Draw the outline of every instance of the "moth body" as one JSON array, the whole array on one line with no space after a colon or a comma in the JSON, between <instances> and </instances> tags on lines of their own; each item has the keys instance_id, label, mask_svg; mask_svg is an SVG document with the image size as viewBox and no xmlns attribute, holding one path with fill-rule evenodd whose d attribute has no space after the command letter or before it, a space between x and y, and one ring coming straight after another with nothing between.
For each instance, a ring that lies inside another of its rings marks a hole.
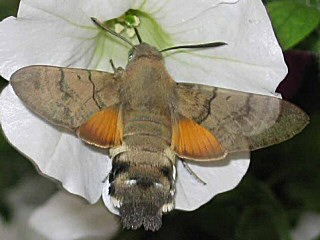
<instances>
[{"instance_id":1,"label":"moth body","mask_svg":"<svg viewBox=\"0 0 320 240\"><path fill-rule=\"evenodd\" d=\"M166 71L162 62L162 58L156 50L150 49L143 45L139 45L121 78L120 99L121 104L120 108L123 127L122 145L111 148L110 152L113 159L113 167L109 178L110 186L109 194L115 201L119 208L124 227L136 229L144 224L145 229L156 230L160 228L161 224L161 217L163 212L167 212L173 209L174 200L175 158L174 152L170 149L172 138L172 107L174 96L174 82Z\"/></svg>"}]
</instances>

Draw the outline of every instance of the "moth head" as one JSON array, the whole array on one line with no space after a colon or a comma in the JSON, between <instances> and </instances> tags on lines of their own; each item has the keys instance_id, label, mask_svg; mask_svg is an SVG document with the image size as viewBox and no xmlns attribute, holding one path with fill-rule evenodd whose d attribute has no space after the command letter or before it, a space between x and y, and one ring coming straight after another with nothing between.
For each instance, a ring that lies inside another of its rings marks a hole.
<instances>
[{"instance_id":1,"label":"moth head","mask_svg":"<svg viewBox=\"0 0 320 240\"><path fill-rule=\"evenodd\" d=\"M168 173L170 169L166 167L158 168L146 166L127 165L125 170L117 171L116 168L117 168L117 164L113 166L113 170L111 174L115 174L111 178L109 192L112 202L119 210L123 227L130 229L136 229L143 225L146 230L158 230L162 224L162 213L171 211L174 206L173 202L174 198L173 179L168 177Z\"/></svg>"},{"instance_id":2,"label":"moth head","mask_svg":"<svg viewBox=\"0 0 320 240\"><path fill-rule=\"evenodd\" d=\"M149 45L149 44L143 42L138 45L136 45L129 51L129 55L128 58L129 62L133 61L140 58L146 58L150 59L150 58L162 60L163 58L161 53L154 47Z\"/></svg>"}]
</instances>

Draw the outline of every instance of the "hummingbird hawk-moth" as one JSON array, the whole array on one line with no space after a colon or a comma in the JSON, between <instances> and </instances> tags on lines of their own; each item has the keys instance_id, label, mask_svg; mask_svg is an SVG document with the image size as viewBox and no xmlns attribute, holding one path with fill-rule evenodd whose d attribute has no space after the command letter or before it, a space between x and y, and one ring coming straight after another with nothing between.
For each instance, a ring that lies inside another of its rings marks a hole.
<instances>
[{"instance_id":1,"label":"hummingbird hawk-moth","mask_svg":"<svg viewBox=\"0 0 320 240\"><path fill-rule=\"evenodd\" d=\"M286 140L297 134L307 125L309 118L299 107L278 98L197 84L175 82L166 70L163 57L160 51L139 39L140 44L134 45L119 35L121 39L132 45L126 69L116 68L114 73L90 70L49 66L29 66L16 71L11 77L11 84L15 92L29 109L52 124L62 127L73 132L86 143L109 150L108 154L112 161L112 169L108 179L110 183L109 194L115 207L119 209L123 227L136 229L143 225L146 230L158 230L161 226L163 213L171 211L174 207L175 185L175 166L178 158L201 162L222 160L230 153L253 150L269 146ZM222 43L182 46L187 48L221 46ZM112 30L104 28L100 23L93 19L101 27L115 35ZM177 49L177 46L165 50Z\"/></svg>"}]
</instances>

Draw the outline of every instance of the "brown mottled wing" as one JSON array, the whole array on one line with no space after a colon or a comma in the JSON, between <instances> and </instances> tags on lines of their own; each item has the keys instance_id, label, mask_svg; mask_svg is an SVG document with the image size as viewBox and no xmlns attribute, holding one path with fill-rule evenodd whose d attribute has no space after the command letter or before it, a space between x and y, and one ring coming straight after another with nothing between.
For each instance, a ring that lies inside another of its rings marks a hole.
<instances>
[{"instance_id":1,"label":"brown mottled wing","mask_svg":"<svg viewBox=\"0 0 320 240\"><path fill-rule=\"evenodd\" d=\"M308 124L309 120L308 116L298 107L284 100L273 97L231 90L196 84L178 83L176 89L178 97L178 104L177 109L180 114L186 117L194 120L209 130L218 140L225 149L230 152L253 150L272 145L286 140L298 133Z\"/></svg>"},{"instance_id":2,"label":"brown mottled wing","mask_svg":"<svg viewBox=\"0 0 320 240\"><path fill-rule=\"evenodd\" d=\"M103 109L111 106L119 102L119 90L120 80L115 78L114 74L104 72L70 68L65 68L49 66L29 66L16 71L11 77L11 84L15 92L24 103L34 112L48 121L56 125L72 130L78 127L85 122L95 113Z\"/></svg>"}]
</instances>

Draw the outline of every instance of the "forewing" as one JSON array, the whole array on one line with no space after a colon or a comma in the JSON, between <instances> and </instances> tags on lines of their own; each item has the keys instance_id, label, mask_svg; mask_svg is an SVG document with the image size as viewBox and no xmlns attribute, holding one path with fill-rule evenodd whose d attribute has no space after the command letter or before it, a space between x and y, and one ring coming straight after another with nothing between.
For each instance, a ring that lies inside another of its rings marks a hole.
<instances>
[{"instance_id":1,"label":"forewing","mask_svg":"<svg viewBox=\"0 0 320 240\"><path fill-rule=\"evenodd\" d=\"M298 133L308 124L309 120L308 116L298 107L284 100L273 97L248 93L196 84L178 83L176 90L178 97L178 105L176 106L179 113L184 116L192 119L206 128L216 137L221 144L229 153L239 151L254 150L275 144L286 140Z\"/></svg>"},{"instance_id":2,"label":"forewing","mask_svg":"<svg viewBox=\"0 0 320 240\"><path fill-rule=\"evenodd\" d=\"M117 79L114 74L106 72L87 70L83 69L67 68L48 66L43 66L31 66L23 68L15 72L11 77L10 82L15 92L28 108L46 120L56 125L72 130L78 127L84 123L95 113L103 109L119 103L119 95L120 79Z\"/></svg>"}]
</instances>

